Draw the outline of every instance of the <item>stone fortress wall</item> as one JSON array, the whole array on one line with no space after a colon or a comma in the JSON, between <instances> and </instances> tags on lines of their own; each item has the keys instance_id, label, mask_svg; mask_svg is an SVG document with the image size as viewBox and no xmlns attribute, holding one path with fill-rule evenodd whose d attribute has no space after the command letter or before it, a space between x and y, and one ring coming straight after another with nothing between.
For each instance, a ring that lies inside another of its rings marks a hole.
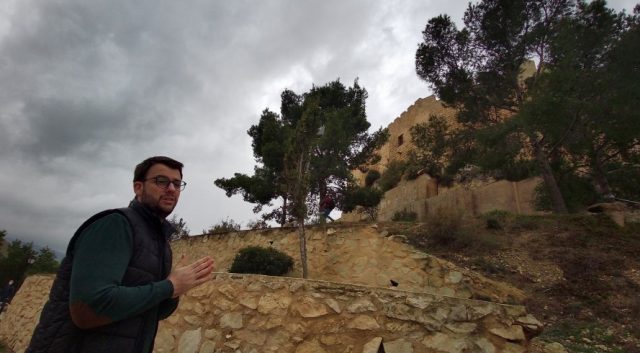
<instances>
[{"instance_id":1,"label":"stone fortress wall","mask_svg":"<svg viewBox=\"0 0 640 353\"><path fill-rule=\"evenodd\" d=\"M176 260L183 255L194 259L207 253L215 259L217 270L213 280L193 291L183 298L177 312L161 324L154 352L202 353L225 352L354 352L377 352L381 344L386 352L439 352L524 353L529 339L540 331L542 325L521 306L524 296L518 289L496 282L437 258L417 251L405 243L403 234L391 234L375 225L347 225L327 229L316 227L308 229L309 280L299 279L299 244L295 229L275 229L193 237L172 243ZM0 320L0 339L17 353L22 353L28 342L53 280L53 276L32 276L26 280L10 307ZM229 267L237 250L248 245L272 246L289 254L296 260L295 268L288 278L224 273ZM400 284L390 289L391 278Z\"/></svg>"},{"instance_id":2,"label":"stone fortress wall","mask_svg":"<svg viewBox=\"0 0 640 353\"><path fill-rule=\"evenodd\" d=\"M379 206L378 221L390 221L395 213L402 211L412 211L416 213L418 221L425 221L428 214L439 208L452 208L474 216L493 210L504 210L519 214L536 214L531 202L534 197L534 189L540 182L540 178L532 178L517 182L503 181L475 181L469 184L446 187L439 185L435 179L425 174L413 180L403 180L394 188L386 192ZM366 167L382 173L386 170L388 163L397 160L405 160L410 150L414 148L411 139L410 127L423 123L427 123L432 115L443 116L452 126L456 126L454 109L445 107L434 95L419 99L388 126L389 140L378 152L381 158L379 162ZM342 221L351 222L366 219L366 214L357 211L343 214ZM366 173L355 169L354 176L363 186ZM526 66L527 73L535 70L535 66Z\"/></svg>"}]
</instances>

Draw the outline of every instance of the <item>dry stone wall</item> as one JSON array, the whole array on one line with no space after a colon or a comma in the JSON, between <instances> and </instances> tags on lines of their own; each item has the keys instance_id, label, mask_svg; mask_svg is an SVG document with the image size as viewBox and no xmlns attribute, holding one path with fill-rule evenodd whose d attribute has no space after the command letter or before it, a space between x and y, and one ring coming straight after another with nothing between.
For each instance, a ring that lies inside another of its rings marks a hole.
<instances>
[{"instance_id":1,"label":"dry stone wall","mask_svg":"<svg viewBox=\"0 0 640 353\"><path fill-rule=\"evenodd\" d=\"M386 192L380 203L377 217L377 221L390 221L397 212L404 211L411 211L416 213L418 221L426 221L429 215L441 208L446 208L459 210L468 215L475 216L494 210L505 210L517 214L539 214L533 207L534 190L540 181L540 178L532 178L516 182L504 181L498 181L473 185L459 185L449 188L438 186L435 180L426 175L421 175L413 180L403 180L394 188ZM344 213L341 220L345 222L355 222L367 219L368 215L360 208L350 213Z\"/></svg>"},{"instance_id":2,"label":"dry stone wall","mask_svg":"<svg viewBox=\"0 0 640 353\"><path fill-rule=\"evenodd\" d=\"M160 325L154 353L172 352L187 353L241 352L251 353L270 352L319 353L328 352L377 353L382 345L385 352L394 353L463 353L525 353L529 337L540 331L542 325L525 311L524 307L422 293L292 278L216 273L211 281L183 296L177 311ZM23 353L53 280L53 276L32 276L26 280L9 309L0 320L0 338L17 353Z\"/></svg>"},{"instance_id":3,"label":"dry stone wall","mask_svg":"<svg viewBox=\"0 0 640 353\"><path fill-rule=\"evenodd\" d=\"M519 303L524 299L524 295L520 290L489 279L471 271L460 268L449 262L419 251L404 242L408 239L402 234L391 234L381 226L361 224L349 225L332 224L328 229L320 226L307 228L308 278L343 283L351 283L385 288L390 286L392 280L398 284L398 289L405 290L427 292L463 298L480 298L503 303ZM213 257L218 271L228 271L235 256L241 248L253 245L271 247L289 254L294 260L294 270L286 276L302 278L299 250L299 240L296 228L285 228L238 232L225 234L199 236L172 243L175 259L184 255L194 260L206 255Z\"/></svg>"}]
</instances>

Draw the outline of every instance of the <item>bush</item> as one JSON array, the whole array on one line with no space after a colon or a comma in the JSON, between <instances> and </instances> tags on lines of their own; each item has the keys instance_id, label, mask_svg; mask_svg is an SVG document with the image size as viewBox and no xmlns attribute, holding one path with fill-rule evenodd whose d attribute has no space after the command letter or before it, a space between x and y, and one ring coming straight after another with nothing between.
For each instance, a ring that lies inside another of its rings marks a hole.
<instances>
[{"instance_id":1,"label":"bush","mask_svg":"<svg viewBox=\"0 0 640 353\"><path fill-rule=\"evenodd\" d=\"M496 234L487 232L477 227L469 226L465 227L463 219L463 213L458 210L447 208L439 208L428 218L423 231L422 240L416 240L418 244L423 244L430 248L455 251L463 251L468 254L485 254L501 247L501 240Z\"/></svg>"},{"instance_id":2,"label":"bush","mask_svg":"<svg viewBox=\"0 0 640 353\"><path fill-rule=\"evenodd\" d=\"M404 210L396 212L395 212L393 216L392 217L392 221L400 221L411 222L415 222L417 218L417 216L416 212Z\"/></svg>"},{"instance_id":3,"label":"bush","mask_svg":"<svg viewBox=\"0 0 640 353\"><path fill-rule=\"evenodd\" d=\"M364 211L372 221L377 217L377 207L383 196L383 192L376 187L361 187L350 185L346 191L345 194L342 205L342 210L346 212L350 212L354 210L359 206L363 207Z\"/></svg>"},{"instance_id":4,"label":"bush","mask_svg":"<svg viewBox=\"0 0 640 353\"><path fill-rule=\"evenodd\" d=\"M386 170L382 174L378 182L379 185L382 191L386 191L391 189L395 187L400 181L406 167L405 163L400 161L391 161L388 165Z\"/></svg>"},{"instance_id":5,"label":"bush","mask_svg":"<svg viewBox=\"0 0 640 353\"><path fill-rule=\"evenodd\" d=\"M242 273L259 274L275 276L279 276L288 273L293 267L293 259L285 253L275 249L256 246L252 246L241 249L235 257L233 262L229 270L232 273Z\"/></svg>"},{"instance_id":6,"label":"bush","mask_svg":"<svg viewBox=\"0 0 640 353\"><path fill-rule=\"evenodd\" d=\"M247 224L247 228L252 230L269 229L270 227L268 223L263 219L255 219L257 220L249 221Z\"/></svg>"},{"instance_id":7,"label":"bush","mask_svg":"<svg viewBox=\"0 0 640 353\"><path fill-rule=\"evenodd\" d=\"M492 210L492 211L485 213L483 216L486 222L486 228L493 230L502 230L509 214L505 211L497 210Z\"/></svg>"},{"instance_id":8,"label":"bush","mask_svg":"<svg viewBox=\"0 0 640 353\"><path fill-rule=\"evenodd\" d=\"M457 210L445 208L440 208L435 211L433 215L430 215L426 223L427 233L429 237L429 243L434 246L449 247L453 245L457 242L459 243L468 239L462 228L462 213ZM458 244L459 246L464 247L469 244Z\"/></svg>"},{"instance_id":9,"label":"bush","mask_svg":"<svg viewBox=\"0 0 640 353\"><path fill-rule=\"evenodd\" d=\"M203 230L203 234L208 235L226 233L238 231L241 229L241 224L237 223L232 219L227 218L226 220L221 220L219 223L212 226L207 230Z\"/></svg>"},{"instance_id":10,"label":"bush","mask_svg":"<svg viewBox=\"0 0 640 353\"><path fill-rule=\"evenodd\" d=\"M374 182L378 180L381 176L380 172L376 171L378 170L369 170L365 177L365 187L371 187L374 183Z\"/></svg>"}]
</instances>

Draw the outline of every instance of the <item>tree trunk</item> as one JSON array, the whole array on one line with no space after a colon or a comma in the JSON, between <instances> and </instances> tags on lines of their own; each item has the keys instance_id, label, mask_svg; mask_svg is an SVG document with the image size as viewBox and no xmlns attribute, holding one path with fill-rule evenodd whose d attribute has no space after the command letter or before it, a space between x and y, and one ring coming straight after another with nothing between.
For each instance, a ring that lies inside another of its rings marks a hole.
<instances>
[{"instance_id":1,"label":"tree trunk","mask_svg":"<svg viewBox=\"0 0 640 353\"><path fill-rule=\"evenodd\" d=\"M611 198L612 194L610 186L603 166L597 155L591 158L591 166L592 174L595 186L597 191L605 200Z\"/></svg>"},{"instance_id":2,"label":"tree trunk","mask_svg":"<svg viewBox=\"0 0 640 353\"><path fill-rule=\"evenodd\" d=\"M287 203L288 199L286 195L284 196L283 197L283 202L282 211L281 222L280 220L281 227L284 227L286 223L287 209Z\"/></svg>"},{"instance_id":3,"label":"tree trunk","mask_svg":"<svg viewBox=\"0 0 640 353\"><path fill-rule=\"evenodd\" d=\"M300 249L302 269L302 278L306 279L308 277L307 258L306 245L306 241L304 225L304 219L298 219L298 228L300 245Z\"/></svg>"},{"instance_id":4,"label":"tree trunk","mask_svg":"<svg viewBox=\"0 0 640 353\"><path fill-rule=\"evenodd\" d=\"M533 147L536 160L538 161L542 171L542 176L550 196L553 210L556 213L566 214L568 211L564 200L546 155L544 152L542 147L539 142L535 140L535 137L531 137Z\"/></svg>"}]
</instances>

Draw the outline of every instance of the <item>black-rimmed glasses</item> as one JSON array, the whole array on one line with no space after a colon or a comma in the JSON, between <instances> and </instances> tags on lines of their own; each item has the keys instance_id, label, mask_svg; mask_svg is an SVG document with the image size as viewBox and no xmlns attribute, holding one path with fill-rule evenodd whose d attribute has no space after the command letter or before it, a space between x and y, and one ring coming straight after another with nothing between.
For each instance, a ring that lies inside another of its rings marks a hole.
<instances>
[{"instance_id":1,"label":"black-rimmed glasses","mask_svg":"<svg viewBox=\"0 0 640 353\"><path fill-rule=\"evenodd\" d=\"M184 190L186 186L186 182L181 180L172 180L169 178L165 176L155 176L157 177L152 177L144 180L144 181L153 180L155 184L163 189L167 189L171 183L173 185L175 189L180 191Z\"/></svg>"}]
</instances>

